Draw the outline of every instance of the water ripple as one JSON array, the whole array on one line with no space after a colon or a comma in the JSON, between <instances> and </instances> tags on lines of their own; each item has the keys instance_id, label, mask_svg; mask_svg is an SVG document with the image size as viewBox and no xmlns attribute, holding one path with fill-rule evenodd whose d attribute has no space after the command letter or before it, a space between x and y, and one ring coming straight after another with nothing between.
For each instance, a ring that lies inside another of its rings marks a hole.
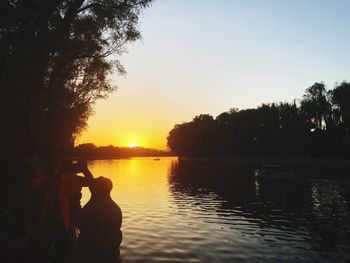
<instances>
[{"instance_id":1,"label":"water ripple","mask_svg":"<svg viewBox=\"0 0 350 263\"><path fill-rule=\"evenodd\" d=\"M131 262L237 262L241 261L264 262L287 262L306 261L329 262L350 262L350 182L337 180L306 180L298 185L281 183L272 185L255 183L252 174L248 170L233 168L227 175L223 173L217 174L215 168L184 165L173 159L165 159L156 162L151 159L139 159L108 161L96 161L90 165L95 176L104 175L112 179L114 186L112 196L123 209L123 241L121 247L121 255L124 263ZM83 203L89 198L88 192L84 192Z\"/></svg>"}]
</instances>

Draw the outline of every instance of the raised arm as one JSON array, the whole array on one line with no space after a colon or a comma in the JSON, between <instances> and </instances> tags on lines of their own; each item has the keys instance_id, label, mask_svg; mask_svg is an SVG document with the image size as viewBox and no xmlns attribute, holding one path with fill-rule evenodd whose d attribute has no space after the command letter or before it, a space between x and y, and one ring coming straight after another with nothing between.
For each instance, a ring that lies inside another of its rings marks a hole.
<instances>
[{"instance_id":1,"label":"raised arm","mask_svg":"<svg viewBox=\"0 0 350 263\"><path fill-rule=\"evenodd\" d=\"M81 161L79 162L81 166L81 171L85 177L86 178L90 181L94 180L93 179L93 176L91 172L88 168L87 161L85 160L83 161Z\"/></svg>"}]
</instances>

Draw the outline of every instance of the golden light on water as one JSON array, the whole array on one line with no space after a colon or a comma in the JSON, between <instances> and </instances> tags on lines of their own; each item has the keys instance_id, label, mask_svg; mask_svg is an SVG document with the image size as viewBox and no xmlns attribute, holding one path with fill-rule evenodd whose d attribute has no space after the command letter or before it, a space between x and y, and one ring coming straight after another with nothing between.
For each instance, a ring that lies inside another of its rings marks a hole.
<instances>
[{"instance_id":1,"label":"golden light on water","mask_svg":"<svg viewBox=\"0 0 350 263\"><path fill-rule=\"evenodd\" d=\"M120 205L125 212L133 213L137 206L138 213L146 215L151 212L150 206L156 205L157 208L166 206L166 202L169 198L168 193L168 189L167 176L169 167L169 163L173 161L177 161L177 158L161 158L164 160L159 162L154 161L152 157L147 158L133 158L125 160L115 160L95 161L89 162L89 167L95 178L102 176L106 177L112 180L113 184L113 188L111 194L112 198ZM90 199L90 193L89 189L84 187L82 191L83 195L81 202L83 206ZM142 200L147 200L152 199L152 205L145 206L144 202L138 203ZM156 196L161 195L163 197L158 199L153 196L155 192L157 192ZM133 207L130 212L127 209L131 207Z\"/></svg>"}]
</instances>

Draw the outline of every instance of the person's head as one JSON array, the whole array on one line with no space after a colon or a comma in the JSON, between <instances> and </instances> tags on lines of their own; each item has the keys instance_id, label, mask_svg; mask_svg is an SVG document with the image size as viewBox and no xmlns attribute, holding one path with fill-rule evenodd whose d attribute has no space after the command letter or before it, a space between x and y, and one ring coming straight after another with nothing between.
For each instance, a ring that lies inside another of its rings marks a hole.
<instances>
[{"instance_id":1,"label":"person's head","mask_svg":"<svg viewBox=\"0 0 350 263\"><path fill-rule=\"evenodd\" d=\"M96 197L107 196L109 196L111 191L113 187L112 181L110 179L103 177L99 177L95 179L94 179L90 187L92 195Z\"/></svg>"}]
</instances>

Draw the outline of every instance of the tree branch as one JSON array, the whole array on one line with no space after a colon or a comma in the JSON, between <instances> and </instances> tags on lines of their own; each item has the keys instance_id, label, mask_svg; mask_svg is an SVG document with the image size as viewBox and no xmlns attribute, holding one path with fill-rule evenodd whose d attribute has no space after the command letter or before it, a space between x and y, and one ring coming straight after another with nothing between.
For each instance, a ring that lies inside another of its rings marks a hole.
<instances>
[{"instance_id":1,"label":"tree branch","mask_svg":"<svg viewBox=\"0 0 350 263\"><path fill-rule=\"evenodd\" d=\"M84 6L78 10L78 13L82 12L88 9L95 7L105 8L118 9L123 5L128 5L132 7L136 7L141 4L139 2L132 4L133 3L128 3L124 1L125 2L122 2L117 5L104 5L96 2L89 4L85 6Z\"/></svg>"},{"instance_id":2,"label":"tree branch","mask_svg":"<svg viewBox=\"0 0 350 263\"><path fill-rule=\"evenodd\" d=\"M74 19L77 14L80 7L81 7L85 0L75 0L70 6L67 11L62 20L62 22L60 26L55 33L52 40L53 40L53 44L54 43L57 45L59 39L63 39L65 35L69 33L70 25Z\"/></svg>"}]
</instances>

